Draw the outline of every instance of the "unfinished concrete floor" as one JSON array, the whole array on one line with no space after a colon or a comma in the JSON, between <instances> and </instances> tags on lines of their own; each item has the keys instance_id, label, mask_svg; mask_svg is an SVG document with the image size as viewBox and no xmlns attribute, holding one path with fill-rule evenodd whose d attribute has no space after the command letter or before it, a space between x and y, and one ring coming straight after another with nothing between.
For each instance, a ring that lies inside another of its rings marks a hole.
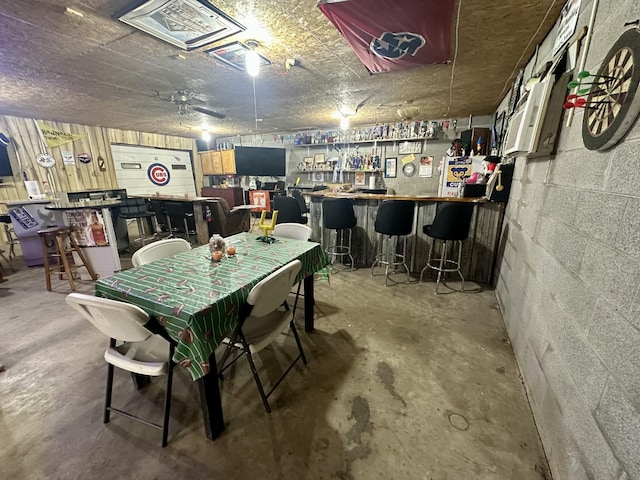
<instances>
[{"instance_id":1,"label":"unfinished concrete floor","mask_svg":"<svg viewBox=\"0 0 640 480\"><path fill-rule=\"evenodd\" d=\"M300 334L309 360L307 367L299 362L271 397L273 413L266 415L245 361L238 362L225 378L222 388L226 430L215 442L205 439L196 386L185 370L176 369L168 448L160 448L160 433L116 415L107 426L101 422L106 370L103 355L108 340L64 303L67 283L55 283L57 292L46 292L42 269L19 266L0 287L0 360L7 368L0 375L0 479L216 479L412 479L421 480L514 479L523 480L548 478L546 463L493 292L434 294L434 283L406 284L385 288L383 276L371 277L369 269L336 273L328 282L317 282L316 332ZM126 372L116 372L114 404L160 421L164 381L156 381L138 393ZM276 379L280 371L279 359L292 357L296 347L291 335L282 335L282 347L262 352L257 363L264 379ZM92 292L92 284L85 283L79 291Z\"/></svg>"}]
</instances>

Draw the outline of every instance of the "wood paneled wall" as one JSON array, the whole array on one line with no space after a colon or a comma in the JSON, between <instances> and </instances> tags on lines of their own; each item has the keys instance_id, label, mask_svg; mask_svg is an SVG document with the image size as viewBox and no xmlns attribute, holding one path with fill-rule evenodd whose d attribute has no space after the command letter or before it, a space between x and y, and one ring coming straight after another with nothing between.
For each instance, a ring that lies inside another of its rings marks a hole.
<instances>
[{"instance_id":1,"label":"wood paneled wall","mask_svg":"<svg viewBox=\"0 0 640 480\"><path fill-rule=\"evenodd\" d=\"M41 192L44 193L43 181L48 181L54 191L73 191L93 189L107 189L118 188L110 145L114 143L186 150L192 151L197 192L202 185L202 170L194 139L158 134L147 133L43 120L42 122L58 130L75 134L86 134L83 138L52 148L46 147L41 135L35 119L7 116L0 116L0 131L10 138L14 148L9 147L9 154L13 172L13 179L3 177L4 183L0 183L0 201L26 199L27 195L23 180L23 171L29 180L39 180ZM90 163L84 164L76 161L75 165L64 165L62 154L63 150L73 152L74 156L79 153L89 153L93 159ZM56 165L48 170L36 164L36 156L41 153L48 153L56 159ZM100 170L98 160L100 156L104 161L104 171Z\"/></svg>"}]
</instances>

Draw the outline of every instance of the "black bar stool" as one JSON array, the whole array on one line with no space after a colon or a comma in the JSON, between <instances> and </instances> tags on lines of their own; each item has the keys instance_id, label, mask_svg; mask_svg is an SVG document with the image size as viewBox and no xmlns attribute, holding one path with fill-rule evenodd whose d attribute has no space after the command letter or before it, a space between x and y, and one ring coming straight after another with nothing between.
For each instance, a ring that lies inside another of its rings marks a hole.
<instances>
[{"instance_id":1,"label":"black bar stool","mask_svg":"<svg viewBox=\"0 0 640 480\"><path fill-rule=\"evenodd\" d=\"M423 226L423 232L433 239L430 249L427 264L421 271L420 282L422 282L424 272L428 267L438 272L436 284L436 293L438 293L439 284L447 272L457 272L462 281L461 291L464 291L464 278L460 269L460 264L462 248L462 241L468 238L474 207L474 203L456 202L445 202L438 208L432 224ZM446 243L450 241L458 243L458 252L456 260L448 258ZM434 246L437 240L442 241L442 251L440 257L432 260Z\"/></svg>"},{"instance_id":2,"label":"black bar stool","mask_svg":"<svg viewBox=\"0 0 640 480\"><path fill-rule=\"evenodd\" d=\"M152 222L151 225L155 224L155 213L148 210L147 204L147 200L143 198L127 198L122 200L122 202L119 208L119 217L130 220L136 219L139 237L136 241L140 241L142 246L147 241L153 240L158 234L154 232L150 237L145 237L145 233L142 220L145 219Z\"/></svg>"},{"instance_id":3,"label":"black bar stool","mask_svg":"<svg viewBox=\"0 0 640 480\"><path fill-rule=\"evenodd\" d=\"M385 266L385 286L388 286L389 274L389 268L393 266L393 272L395 272L397 267L401 265L406 272L408 283L410 280L410 270L406 263L406 255L407 237L411 232L413 228L414 202L406 200L385 200L379 205L376 215L374 226L375 231L380 234L379 249L371 268L371 276L375 275L374 271L377 265ZM398 254L398 245L401 236L403 240L402 254ZM387 238L387 244L385 249L385 235ZM394 235L397 239L393 242Z\"/></svg>"},{"instance_id":4,"label":"black bar stool","mask_svg":"<svg viewBox=\"0 0 640 480\"><path fill-rule=\"evenodd\" d=\"M194 228L190 228L188 219L194 220L194 216L192 204L187 202L174 202L168 201L163 204L166 215L169 231L172 237L174 232L180 232L184 227L184 231L187 241L191 242L190 234L195 234L195 223ZM172 219L180 221L183 223L183 227L176 227L172 226Z\"/></svg>"},{"instance_id":5,"label":"black bar stool","mask_svg":"<svg viewBox=\"0 0 640 480\"><path fill-rule=\"evenodd\" d=\"M351 261L351 269L355 268L354 260L351 253L352 237L352 228L356 226L357 222L353 207L353 203L351 199L341 198L327 198L322 201L322 208L323 224L324 228L331 230L336 230L336 242L325 249L331 257L333 263L336 257L342 258L348 256ZM348 231L348 241L345 245L344 232Z\"/></svg>"}]
</instances>

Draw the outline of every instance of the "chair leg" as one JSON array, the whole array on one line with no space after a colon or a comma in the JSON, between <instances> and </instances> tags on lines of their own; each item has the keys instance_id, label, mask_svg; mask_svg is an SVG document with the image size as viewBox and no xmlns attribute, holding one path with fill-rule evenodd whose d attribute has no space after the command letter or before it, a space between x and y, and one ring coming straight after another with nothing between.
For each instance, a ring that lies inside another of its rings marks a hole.
<instances>
[{"instance_id":1,"label":"chair leg","mask_svg":"<svg viewBox=\"0 0 640 480\"><path fill-rule=\"evenodd\" d=\"M302 358L303 362L306 366L307 360L303 350L301 342L294 323L293 318L290 323L290 327L292 331L299 350L301 358Z\"/></svg>"},{"instance_id":2,"label":"chair leg","mask_svg":"<svg viewBox=\"0 0 640 480\"><path fill-rule=\"evenodd\" d=\"M189 243L191 243L191 240L189 232L188 223L186 217L184 220L184 225L186 238Z\"/></svg>"},{"instance_id":3,"label":"chair leg","mask_svg":"<svg viewBox=\"0 0 640 480\"><path fill-rule=\"evenodd\" d=\"M447 241L445 240L444 239L443 243L441 255L440 260L440 266L436 282L436 289L435 293L437 294L439 293L438 291L441 280L442 277L443 279L443 274L444 266L446 261L447 253Z\"/></svg>"},{"instance_id":4,"label":"chair leg","mask_svg":"<svg viewBox=\"0 0 640 480\"><path fill-rule=\"evenodd\" d=\"M168 370L167 375L165 396L164 403L164 415L162 427L162 448L166 447L167 443L168 436L168 432L170 417L170 412L172 389L172 380L174 367L174 363L172 359L174 351L173 344L170 348L170 354Z\"/></svg>"},{"instance_id":5,"label":"chair leg","mask_svg":"<svg viewBox=\"0 0 640 480\"><path fill-rule=\"evenodd\" d=\"M50 274L50 267L48 249L46 236L43 236L42 239L43 253L44 267L45 271L47 291L52 291L51 283Z\"/></svg>"},{"instance_id":6,"label":"chair leg","mask_svg":"<svg viewBox=\"0 0 640 480\"><path fill-rule=\"evenodd\" d=\"M295 314L297 306L298 301L300 294L301 287L303 282L301 281L297 283L299 284L298 285L296 293L296 297L294 303L292 315L292 316L295 320Z\"/></svg>"},{"instance_id":7,"label":"chair leg","mask_svg":"<svg viewBox=\"0 0 640 480\"><path fill-rule=\"evenodd\" d=\"M461 266L460 268L461 262L462 242L463 241L457 241L458 243L458 255L457 268L457 272L461 279L461 291L464 292L464 278L461 272Z\"/></svg>"},{"instance_id":8,"label":"chair leg","mask_svg":"<svg viewBox=\"0 0 640 480\"><path fill-rule=\"evenodd\" d=\"M81 248L76 241L73 232L69 236L70 242L73 248L77 253L90 276L93 281L97 280L97 276L91 266L81 249ZM116 240L111 240L114 241Z\"/></svg>"},{"instance_id":9,"label":"chair leg","mask_svg":"<svg viewBox=\"0 0 640 480\"><path fill-rule=\"evenodd\" d=\"M266 396L260 379L257 370L253 361L252 356L249 350L248 346L246 346L245 352L244 352L250 365L254 379L258 389L263 402L263 404L267 413L271 413L271 409ZM244 341L243 344L247 344Z\"/></svg>"},{"instance_id":10,"label":"chair leg","mask_svg":"<svg viewBox=\"0 0 640 480\"><path fill-rule=\"evenodd\" d=\"M110 412L112 393L113 382L114 372L114 367L112 364L108 364L108 370L106 390L105 401L105 406L104 410L103 423L109 423L110 419Z\"/></svg>"},{"instance_id":11,"label":"chair leg","mask_svg":"<svg viewBox=\"0 0 640 480\"><path fill-rule=\"evenodd\" d=\"M62 263L63 263L64 267L71 290L75 292L75 284L67 255L66 250L63 244L62 238L60 235L56 235L55 239Z\"/></svg>"}]
</instances>

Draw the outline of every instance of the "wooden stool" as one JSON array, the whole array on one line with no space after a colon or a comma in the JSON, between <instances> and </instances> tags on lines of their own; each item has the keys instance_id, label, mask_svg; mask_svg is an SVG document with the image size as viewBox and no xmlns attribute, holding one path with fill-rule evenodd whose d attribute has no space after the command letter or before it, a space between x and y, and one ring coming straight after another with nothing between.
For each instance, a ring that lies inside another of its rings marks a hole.
<instances>
[{"instance_id":1,"label":"wooden stool","mask_svg":"<svg viewBox=\"0 0 640 480\"><path fill-rule=\"evenodd\" d=\"M97 280L97 277L77 243L74 236L72 227L50 227L37 232L42 241L44 262L47 290L52 291L50 275L52 273L50 261L55 258L57 260L59 279L62 280L63 274L66 274L68 280L72 291L75 291L75 283L73 277L73 270L77 270L79 267L84 266L93 280ZM72 255L73 251L77 253L82 263L81 265L76 265ZM49 252L49 242L52 242L56 252ZM65 247L65 237L67 237L69 242L70 248Z\"/></svg>"}]
</instances>

